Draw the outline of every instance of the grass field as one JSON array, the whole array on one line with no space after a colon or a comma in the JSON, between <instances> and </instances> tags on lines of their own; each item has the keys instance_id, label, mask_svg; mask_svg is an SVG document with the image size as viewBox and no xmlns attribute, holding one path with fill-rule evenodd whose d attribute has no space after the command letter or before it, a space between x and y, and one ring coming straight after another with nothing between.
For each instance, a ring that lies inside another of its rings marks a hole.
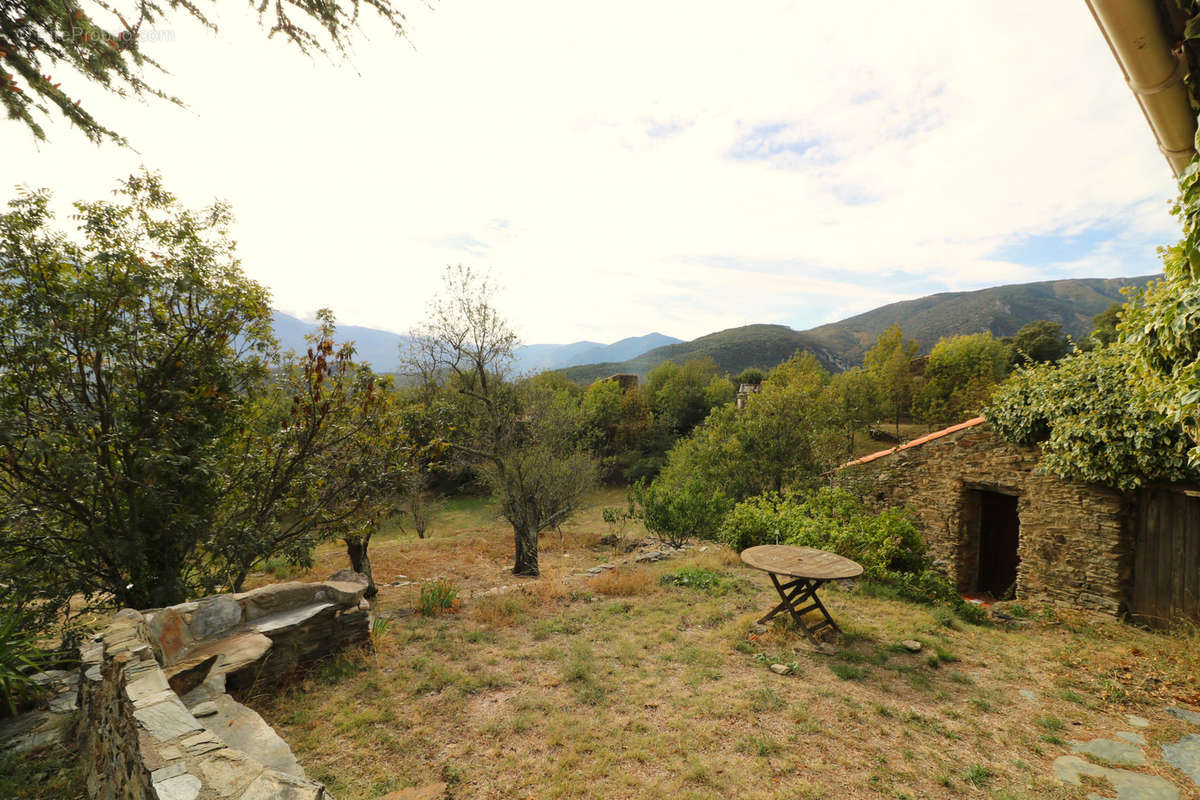
<instances>
[{"instance_id":1,"label":"grass field","mask_svg":"<svg viewBox=\"0 0 1200 800\"><path fill-rule=\"evenodd\" d=\"M542 578L516 579L506 570L512 558L512 533L483 499L448 503L425 541L394 527L378 536L372 547L376 579L384 585L375 604L375 645L319 663L285 692L251 698L251 703L285 737L310 775L325 782L338 800L371 800L393 790L445 780L453 798L965 798L1081 800L1090 793L1113 794L1104 783L1069 788L1052 778L1051 765L1075 740L1108 737L1128 728L1127 713L1149 719L1147 752L1186 733L1186 725L1163 712L1167 705L1200 705L1200 638L1191 630L1155 634L1106 619L1036 607L1008 607L1029 621L1014 627L966 625L947 611L898 601L866 586L822 593L844 630L828 656L814 652L788 623L755 632L753 621L776 601L764 574L745 568L731 551L703 542L673 558L646 566L632 563L636 554L599 544L607 532L600 509L623 501L621 492L600 492L565 530L542 537ZM58 749L0 764L0 796L52 800L84 797L69 751ZM441 577L458 592L447 614L412 614L422 590ZM345 553L329 543L306 573L280 567L281 577L317 580L346 565ZM1182 788L1187 778L1154 758L1141 772L1159 774ZM922 652L912 654L898 644L908 638L922 642ZM617 566L592 577L585 570L606 562ZM785 676L770 671L772 663L791 668Z\"/></svg>"},{"instance_id":2,"label":"grass field","mask_svg":"<svg viewBox=\"0 0 1200 800\"><path fill-rule=\"evenodd\" d=\"M375 647L326 662L286 693L258 699L254 704L290 743L309 774L326 782L339 800L370 798L411 785L447 780L455 798L545 797L598 798L917 798L921 797L1082 798L1097 786L1069 789L1051 778L1050 765L1071 740L1113 735L1130 712L1151 719L1150 743L1180 737L1185 726L1162 713L1165 704L1200 703L1196 681L1200 659L1195 633L1153 634L1112 621L1029 607L1030 622L1015 628L967 626L945 613L866 592L825 590L828 603L846 631L830 657L809 650L795 630L781 623L755 635L752 621L775 601L765 576L741 566L735 554L712 545L654 565L623 564L596 577L580 573L595 565L632 558L597 542L606 531L599 509L622 499L619 493L601 493L565 531L542 539L543 578L523 581L504 572L512 553L511 533L484 501L449 505L427 541L414 541L394 531L372 547L377 581L448 579L460 592L450 614L401 616L417 606L420 584L382 589ZM345 563L342 552L325 547L308 577L322 577ZM661 582L681 569L691 570L693 589ZM1167 766L1148 766L1181 786L1187 780ZM910 637L925 646L915 655L897 645ZM769 665L787 664L792 674L775 675Z\"/></svg>"}]
</instances>

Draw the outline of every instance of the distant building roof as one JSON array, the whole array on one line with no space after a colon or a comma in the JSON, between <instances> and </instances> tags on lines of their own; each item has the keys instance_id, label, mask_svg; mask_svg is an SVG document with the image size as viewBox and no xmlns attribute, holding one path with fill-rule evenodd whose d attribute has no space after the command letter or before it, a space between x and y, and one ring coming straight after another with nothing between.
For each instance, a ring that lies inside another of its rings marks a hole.
<instances>
[{"instance_id":1,"label":"distant building roof","mask_svg":"<svg viewBox=\"0 0 1200 800\"><path fill-rule=\"evenodd\" d=\"M895 447L873 453L848 462L842 465L843 468L851 466L865 464L895 453L920 446L926 443L963 430L980 425L985 422L985 417L979 416L938 431L928 434Z\"/></svg>"}]
</instances>

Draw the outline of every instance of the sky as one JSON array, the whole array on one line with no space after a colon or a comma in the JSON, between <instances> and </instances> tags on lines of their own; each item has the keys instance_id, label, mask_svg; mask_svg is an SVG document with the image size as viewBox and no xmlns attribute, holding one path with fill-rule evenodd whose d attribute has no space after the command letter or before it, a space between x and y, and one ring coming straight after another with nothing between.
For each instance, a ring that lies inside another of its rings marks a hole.
<instances>
[{"instance_id":1,"label":"sky","mask_svg":"<svg viewBox=\"0 0 1200 800\"><path fill-rule=\"evenodd\" d=\"M395 0L407 17L408 37L398 40L368 19L348 61L306 57L264 34L250 8L224 3L217 34L179 17L160 22L142 47L171 73L152 80L188 104L119 99L79 87L76 75L54 76L130 140L132 148L92 144L68 124L54 119L42 144L16 123L0 124L0 186L50 187L61 204L106 196L120 178L146 165L189 206L229 200L238 219L233 231L246 274L270 288L276 308L306 318L329 306L341 322L403 332L419 324L448 264L466 264L487 272L501 288L495 302L526 343L615 340L656 331L685 339L749 323L782 323L800 330L923 294L1056 278L1133 276L1159 271L1155 249L1180 237L1169 208L1175 181L1083 0L1004 2L717 3Z\"/></svg>"}]
</instances>

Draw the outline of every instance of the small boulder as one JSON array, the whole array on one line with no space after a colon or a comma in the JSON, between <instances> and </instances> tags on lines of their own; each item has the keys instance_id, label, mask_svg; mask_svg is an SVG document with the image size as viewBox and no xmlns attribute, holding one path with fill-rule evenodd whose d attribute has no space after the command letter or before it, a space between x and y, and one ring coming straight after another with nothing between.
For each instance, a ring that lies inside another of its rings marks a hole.
<instances>
[{"instance_id":1,"label":"small boulder","mask_svg":"<svg viewBox=\"0 0 1200 800\"><path fill-rule=\"evenodd\" d=\"M786 675L790 673L791 669L788 665L778 664L773 664L769 667L771 671L779 675Z\"/></svg>"},{"instance_id":2,"label":"small boulder","mask_svg":"<svg viewBox=\"0 0 1200 800\"><path fill-rule=\"evenodd\" d=\"M904 640L900 642L901 646L905 648L908 651L914 653L919 653L923 647L919 641L909 639L911 640Z\"/></svg>"}]
</instances>

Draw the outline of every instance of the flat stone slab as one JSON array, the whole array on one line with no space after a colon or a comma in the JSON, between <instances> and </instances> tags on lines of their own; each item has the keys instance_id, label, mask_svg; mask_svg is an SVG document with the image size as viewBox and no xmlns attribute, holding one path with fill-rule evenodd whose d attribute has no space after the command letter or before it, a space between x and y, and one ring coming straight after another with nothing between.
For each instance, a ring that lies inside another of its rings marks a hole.
<instances>
[{"instance_id":1,"label":"flat stone slab","mask_svg":"<svg viewBox=\"0 0 1200 800\"><path fill-rule=\"evenodd\" d=\"M134 716L146 731L159 741L166 741L200 729L200 725L184 706L181 700L172 693L170 697L161 702L134 709Z\"/></svg>"},{"instance_id":2,"label":"flat stone slab","mask_svg":"<svg viewBox=\"0 0 1200 800\"><path fill-rule=\"evenodd\" d=\"M207 639L221 633L239 624L242 618L242 607L233 596L226 594L216 596L200 601L197 608L193 613L189 625L192 635L197 639Z\"/></svg>"},{"instance_id":3,"label":"flat stone slab","mask_svg":"<svg viewBox=\"0 0 1200 800\"><path fill-rule=\"evenodd\" d=\"M269 768L305 780L306 776L285 740L268 725L259 714L239 703L228 695L217 695L210 701L215 707L215 713L201 718L200 723L230 748L242 752Z\"/></svg>"},{"instance_id":4,"label":"flat stone slab","mask_svg":"<svg viewBox=\"0 0 1200 800\"><path fill-rule=\"evenodd\" d=\"M310 781L268 770L253 781L241 796L240 800L324 800L329 797L321 785Z\"/></svg>"},{"instance_id":5,"label":"flat stone slab","mask_svg":"<svg viewBox=\"0 0 1200 800\"><path fill-rule=\"evenodd\" d=\"M1147 744L1145 737L1137 733L1124 731L1122 732L1117 732L1115 735L1119 738L1130 743L1143 746Z\"/></svg>"},{"instance_id":6,"label":"flat stone slab","mask_svg":"<svg viewBox=\"0 0 1200 800\"><path fill-rule=\"evenodd\" d=\"M1018 692L1019 696L1025 700L1031 702L1035 702L1038 696L1035 691L1028 689L1020 689Z\"/></svg>"},{"instance_id":7,"label":"flat stone slab","mask_svg":"<svg viewBox=\"0 0 1200 800\"><path fill-rule=\"evenodd\" d=\"M257 619L250 623L250 627L259 633L267 636L276 635L297 628L315 618L324 612L336 608L335 604L327 602L318 602L292 609L268 614Z\"/></svg>"},{"instance_id":8,"label":"flat stone slab","mask_svg":"<svg viewBox=\"0 0 1200 800\"><path fill-rule=\"evenodd\" d=\"M1150 724L1149 720L1139 716L1127 713L1126 718L1127 723L1132 726L1138 728L1148 728Z\"/></svg>"},{"instance_id":9,"label":"flat stone slab","mask_svg":"<svg viewBox=\"0 0 1200 800\"><path fill-rule=\"evenodd\" d=\"M1194 784L1200 787L1200 735L1194 734L1189 734L1174 744L1163 745L1162 749L1165 761L1188 776Z\"/></svg>"},{"instance_id":10,"label":"flat stone slab","mask_svg":"<svg viewBox=\"0 0 1200 800\"><path fill-rule=\"evenodd\" d=\"M209 641L191 650L176 664L163 670L169 680L173 675L196 666L214 655L220 656L210 672L228 673L237 671L261 660L272 647L272 642L269 637L254 631L248 631Z\"/></svg>"},{"instance_id":11,"label":"flat stone slab","mask_svg":"<svg viewBox=\"0 0 1200 800\"><path fill-rule=\"evenodd\" d=\"M1200 712L1185 709L1175 708L1166 708L1167 713L1181 720L1195 725L1200 726Z\"/></svg>"},{"instance_id":12,"label":"flat stone slab","mask_svg":"<svg viewBox=\"0 0 1200 800\"><path fill-rule=\"evenodd\" d=\"M202 783L199 778L188 773L184 773L153 784L153 788L157 792L159 800L194 800L198 797L202 787Z\"/></svg>"},{"instance_id":13,"label":"flat stone slab","mask_svg":"<svg viewBox=\"0 0 1200 800\"><path fill-rule=\"evenodd\" d=\"M1128 742L1108 739L1095 739L1087 742L1075 741L1070 742L1072 750L1077 753L1082 753L1107 762L1123 766L1142 766L1146 764L1146 756L1142 749Z\"/></svg>"},{"instance_id":14,"label":"flat stone slab","mask_svg":"<svg viewBox=\"0 0 1200 800\"><path fill-rule=\"evenodd\" d=\"M1069 784L1077 786L1082 785L1082 776L1101 778L1108 781L1116 791L1116 800L1180 800L1180 790L1161 777L1119 769L1104 767L1094 764L1074 755L1064 755L1056 759L1053 765L1053 773L1057 779Z\"/></svg>"}]
</instances>

